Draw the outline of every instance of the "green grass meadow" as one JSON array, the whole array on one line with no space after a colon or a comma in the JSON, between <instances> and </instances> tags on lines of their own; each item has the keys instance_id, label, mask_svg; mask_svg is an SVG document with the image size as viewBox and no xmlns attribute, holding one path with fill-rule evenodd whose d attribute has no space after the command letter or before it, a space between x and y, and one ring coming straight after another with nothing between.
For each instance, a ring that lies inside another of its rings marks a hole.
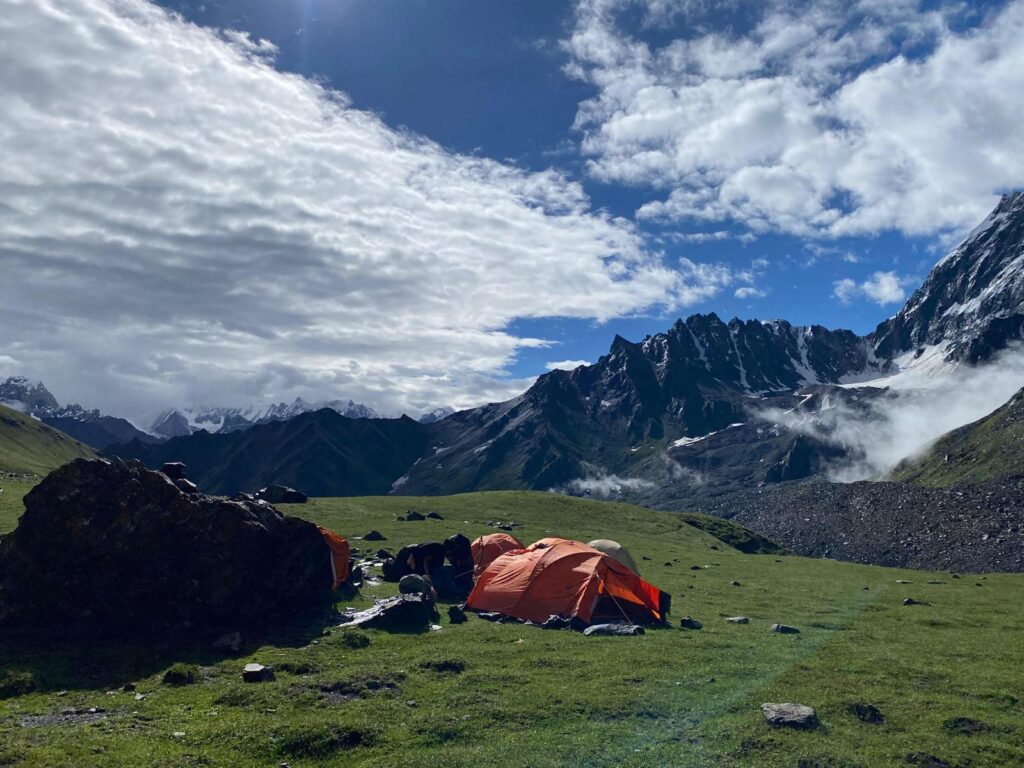
<instances>
[{"instance_id":1,"label":"green grass meadow","mask_svg":"<svg viewBox=\"0 0 1024 768\"><path fill-rule=\"evenodd\" d=\"M286 509L353 538L377 528L388 540L352 545L371 551L463 533L471 537L494 530L487 521L516 521L515 534L527 543L550 534L580 539L613 538L630 548L646 578L673 595L673 626L633 638L600 638L477 619L451 626L442 604L441 631L414 635L329 628L316 620L270 637L251 637L238 657L156 641L145 644L51 643L0 640L0 765L35 766L541 766L732 766L832 768L923 765L926 754L963 768L1024 766L1024 577L1017 575L952 575L897 570L788 556L742 554L675 515L619 504L537 493L499 492L426 499L384 498L315 499ZM822 727L810 732L770 729L761 717L761 702L791 701L816 707ZM0 499L0 533L14 528L27 483L8 485ZM248 660L276 666L276 682L242 684L239 673ZM195 683L174 688L160 682L165 671L176 663L194 666ZM886 716L882 724L862 723L849 709L855 703L873 704ZM364 606L396 589L386 582L338 605ZM441 512L444 521L399 522L394 518L409 509ZM685 614L704 622L701 632L676 629ZM777 635L768 628L777 621L801 628L798 635ZM40 720L70 709L70 723ZM749 625L727 624L725 616L750 616ZM904 607L906 596L933 604Z\"/></svg>"}]
</instances>

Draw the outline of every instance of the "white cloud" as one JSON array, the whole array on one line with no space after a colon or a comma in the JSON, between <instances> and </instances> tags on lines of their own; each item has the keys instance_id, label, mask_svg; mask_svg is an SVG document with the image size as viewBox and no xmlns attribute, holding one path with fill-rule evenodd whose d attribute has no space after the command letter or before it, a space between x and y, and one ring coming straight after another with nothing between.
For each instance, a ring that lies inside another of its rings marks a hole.
<instances>
[{"instance_id":1,"label":"white cloud","mask_svg":"<svg viewBox=\"0 0 1024 768\"><path fill-rule=\"evenodd\" d=\"M272 67L273 46L230 31L222 34L187 23L142 0L8 0L0 17L0 255L5 299L0 307L0 355L20 361L24 373L45 379L60 398L142 418L164 404L222 404L292 398L353 397L386 412L418 412L441 403L463 406L506 397L526 384L504 373L520 348L543 343L505 330L516 319L560 316L604 320L657 305L670 309L711 297L731 281L727 268L684 261L676 268L648 249L630 223L591 211L582 187L553 171L531 173L491 160L454 154L422 137L388 128L376 115L353 108L346 96Z\"/></svg>"},{"instance_id":2,"label":"white cloud","mask_svg":"<svg viewBox=\"0 0 1024 768\"><path fill-rule=\"evenodd\" d=\"M588 366L592 364L588 361L584 360L564 360L562 361L555 361L546 363L546 369L550 371L555 370L562 370L571 371L581 366Z\"/></svg>"},{"instance_id":3,"label":"white cloud","mask_svg":"<svg viewBox=\"0 0 1024 768\"><path fill-rule=\"evenodd\" d=\"M903 302L906 298L906 286L914 284L916 280L912 277L900 276L891 271L876 271L869 278L858 284L854 279L844 278L833 283L833 295L843 303L848 304L858 298L864 297L881 306Z\"/></svg>"},{"instance_id":4,"label":"white cloud","mask_svg":"<svg viewBox=\"0 0 1024 768\"><path fill-rule=\"evenodd\" d=\"M638 209L643 220L740 221L753 231L780 230L807 236L839 237L894 229L913 235L943 233L971 226L993 207L1003 189L1024 185L1024 134L1018 125L1024 106L1024 0L1006 0L985 18L974 6L949 0L924 11L917 2L810 0L735 3L754 23L718 28L708 3L657 0L578 0L575 27L563 45L572 58L566 72L596 86L598 94L580 105L576 120L591 173L600 180L650 186L657 197ZM646 25L635 31L624 28L622 9L637 6L647 10ZM678 31L678 37L653 45L643 39L650 26Z\"/></svg>"},{"instance_id":5,"label":"white cloud","mask_svg":"<svg viewBox=\"0 0 1024 768\"><path fill-rule=\"evenodd\" d=\"M743 286L735 290L734 295L738 299L760 298L767 296L767 291L751 286Z\"/></svg>"},{"instance_id":6,"label":"white cloud","mask_svg":"<svg viewBox=\"0 0 1024 768\"><path fill-rule=\"evenodd\" d=\"M902 460L921 454L944 434L963 425L980 419L1005 403L1019 390L1024 379L1024 353L1017 347L1008 350L984 366L955 368L940 376L912 376L888 379L889 389L876 398L863 401L863 407L852 407L840 402L809 416L798 411L766 410L760 414L761 418L847 449L853 460L837 464L831 472L831 479L842 482L881 478Z\"/></svg>"}]
</instances>

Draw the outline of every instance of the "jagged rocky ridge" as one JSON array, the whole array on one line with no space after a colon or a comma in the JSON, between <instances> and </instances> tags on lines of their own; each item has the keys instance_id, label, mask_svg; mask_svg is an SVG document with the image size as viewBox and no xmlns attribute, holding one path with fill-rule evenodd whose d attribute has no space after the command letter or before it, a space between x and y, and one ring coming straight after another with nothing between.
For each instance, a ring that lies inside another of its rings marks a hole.
<instances>
[{"instance_id":1,"label":"jagged rocky ridge","mask_svg":"<svg viewBox=\"0 0 1024 768\"><path fill-rule=\"evenodd\" d=\"M183 437L203 430L213 433L229 433L247 429L255 425L287 420L303 414L327 408L349 418L379 418L379 414L370 407L352 401L334 400L318 403L310 403L297 397L291 404L283 402L263 407L225 408L172 409L161 414L150 428L150 433L166 438Z\"/></svg>"},{"instance_id":2,"label":"jagged rocky ridge","mask_svg":"<svg viewBox=\"0 0 1024 768\"><path fill-rule=\"evenodd\" d=\"M229 492L274 480L295 484L296 475L314 479L318 493L336 493L364 487L380 493L384 479L393 493L424 494L512 488L561 489L573 492L613 492L654 505L668 505L679 499L816 476L852 457L841 446L758 417L766 409L795 412L807 418L839 401L848 408L866 409L873 399L887 396L881 388L849 388L849 383L899 373L926 361L931 365L979 364L1021 336L1024 229L1024 193L1006 196L988 219L938 264L924 285L898 314L867 336L817 326L799 327L784 321L724 321L714 314L695 315L637 343L616 336L608 353L593 365L545 374L526 392L512 400L455 413L432 423L403 425L405 438L424 449L370 462L355 460L364 447L349 445L337 468L327 458L317 461L318 470L290 468L299 454L286 455L275 442L255 439L250 447L200 438L208 450L250 451L238 467L251 463L291 473L288 478L246 477L244 470L216 474L214 490ZM348 435L352 428L347 418L327 420L323 415L314 418L320 434ZM180 457L163 450L118 449L156 463ZM273 433L287 445L298 444L307 420ZM273 463L255 455L257 443L274 452ZM369 442L366 452L386 450L386 440ZM370 420L366 428L385 429L390 420ZM168 447L181 453L188 442Z\"/></svg>"}]
</instances>

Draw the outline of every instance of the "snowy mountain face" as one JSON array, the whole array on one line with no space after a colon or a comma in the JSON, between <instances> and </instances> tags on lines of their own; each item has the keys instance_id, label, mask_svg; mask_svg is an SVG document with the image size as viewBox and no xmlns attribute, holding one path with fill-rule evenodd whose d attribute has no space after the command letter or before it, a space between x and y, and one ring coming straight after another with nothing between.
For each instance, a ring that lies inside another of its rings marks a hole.
<instances>
[{"instance_id":1,"label":"snowy mountain face","mask_svg":"<svg viewBox=\"0 0 1024 768\"><path fill-rule=\"evenodd\" d=\"M451 415L456 411L449 407L439 407L421 415L418 420L421 424L431 424L439 421Z\"/></svg>"},{"instance_id":2,"label":"snowy mountain face","mask_svg":"<svg viewBox=\"0 0 1024 768\"><path fill-rule=\"evenodd\" d=\"M59 403L40 381L31 380L25 377L17 376L9 378L0 384L0 404L1 404L24 413L34 413L51 409L59 409Z\"/></svg>"},{"instance_id":3,"label":"snowy mountain face","mask_svg":"<svg viewBox=\"0 0 1024 768\"><path fill-rule=\"evenodd\" d=\"M609 353L590 366L544 374L525 394L513 400L455 414L436 424L435 453L423 457L403 478L400 493L444 493L501 487L574 489L607 485L629 490L632 497L658 506L698 493L808 477L863 463L865 443L885 425L872 421L915 399L881 388L905 373L934 379L952 376L957 365L981 363L1024 335L1024 193L1005 196L993 213L938 265L901 312L864 338L846 330L794 326L785 321L724 321L714 314L694 315L637 344L616 336ZM893 440L904 438L897 420ZM854 388L852 382L875 386Z\"/></svg>"},{"instance_id":4,"label":"snowy mountain face","mask_svg":"<svg viewBox=\"0 0 1024 768\"><path fill-rule=\"evenodd\" d=\"M186 436L201 430L213 433L226 433L244 430L258 424L287 420L302 414L327 408L343 416L354 419L379 418L377 412L367 406L352 401L334 400L316 403L310 403L299 397L291 403L278 403L263 407L231 408L207 408L172 410L164 413L156 420L150 430L153 434L168 438Z\"/></svg>"},{"instance_id":5,"label":"snowy mountain face","mask_svg":"<svg viewBox=\"0 0 1024 768\"><path fill-rule=\"evenodd\" d=\"M137 438L145 441L152 439L125 419L105 415L97 410L88 410L77 404L61 405L42 382L30 380L24 377L12 377L0 384L0 403L19 411L26 413L92 447L102 450L115 443L125 443Z\"/></svg>"},{"instance_id":6,"label":"snowy mountain face","mask_svg":"<svg viewBox=\"0 0 1024 768\"><path fill-rule=\"evenodd\" d=\"M885 359L895 358L905 353L921 354L926 348L942 345L943 356L947 361L973 364L987 359L1024 334L1024 191L1003 197L996 209L965 240L938 263L922 286L895 317L881 324L871 336L876 356Z\"/></svg>"}]
</instances>

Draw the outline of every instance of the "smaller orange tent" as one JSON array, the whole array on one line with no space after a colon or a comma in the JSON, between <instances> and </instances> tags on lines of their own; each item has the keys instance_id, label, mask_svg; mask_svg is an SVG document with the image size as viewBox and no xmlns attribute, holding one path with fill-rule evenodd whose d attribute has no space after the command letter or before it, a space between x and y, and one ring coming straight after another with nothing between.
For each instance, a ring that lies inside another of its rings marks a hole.
<instances>
[{"instance_id":1,"label":"smaller orange tent","mask_svg":"<svg viewBox=\"0 0 1024 768\"><path fill-rule=\"evenodd\" d=\"M669 596L641 578L633 571L613 558L583 543L557 538L546 538L523 550L514 550L499 556L485 568L467 602L467 607L478 611L495 612L541 624L552 615L579 619L591 624L603 622L657 622L665 619Z\"/></svg>"},{"instance_id":2,"label":"smaller orange tent","mask_svg":"<svg viewBox=\"0 0 1024 768\"><path fill-rule=\"evenodd\" d=\"M329 549L330 553L333 582L332 589L336 589L349 578L350 545L347 540L339 535L322 527L318 528Z\"/></svg>"},{"instance_id":3,"label":"smaller orange tent","mask_svg":"<svg viewBox=\"0 0 1024 768\"><path fill-rule=\"evenodd\" d=\"M505 533L495 533L481 536L471 543L471 552L474 565L474 578L479 578L485 569L499 556L509 551L523 549L524 545L517 538Z\"/></svg>"}]
</instances>

